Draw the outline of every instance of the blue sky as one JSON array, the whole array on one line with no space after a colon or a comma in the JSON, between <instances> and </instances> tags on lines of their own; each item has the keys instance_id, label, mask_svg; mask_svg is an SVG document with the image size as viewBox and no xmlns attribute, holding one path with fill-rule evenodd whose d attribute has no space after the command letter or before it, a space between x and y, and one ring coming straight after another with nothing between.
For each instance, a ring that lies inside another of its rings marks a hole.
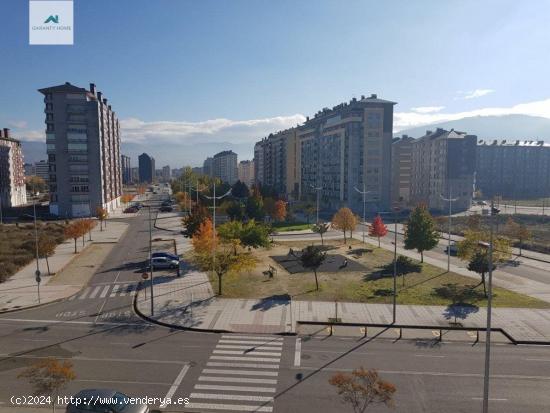
<instances>
[{"instance_id":1,"label":"blue sky","mask_svg":"<svg viewBox=\"0 0 550 413\"><path fill-rule=\"evenodd\" d=\"M0 12L4 19L0 41L2 90L0 94L0 126L9 125L21 138L39 140L43 135L43 103L36 89L69 81L82 87L94 81L109 99L128 132L122 137L128 142L142 143L152 137L191 144L206 142L249 144L271 130L290 126L323 107L372 93L397 102L396 129L474 114L524 113L550 117L549 55L548 50L550 1L399 1L337 0L333 1L203 0L188 1L180 0L75 0L75 46L28 46L28 0L1 0Z\"/></svg>"}]
</instances>

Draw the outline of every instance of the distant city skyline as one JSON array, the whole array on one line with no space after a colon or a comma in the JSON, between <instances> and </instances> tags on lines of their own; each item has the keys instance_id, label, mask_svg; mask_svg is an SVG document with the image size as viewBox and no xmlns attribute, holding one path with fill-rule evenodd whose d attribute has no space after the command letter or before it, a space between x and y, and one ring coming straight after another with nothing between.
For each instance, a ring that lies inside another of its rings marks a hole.
<instances>
[{"instance_id":1,"label":"distant city skyline","mask_svg":"<svg viewBox=\"0 0 550 413\"><path fill-rule=\"evenodd\" d=\"M375 93L395 101L394 132L423 125L474 116L520 114L550 118L550 92L545 88L549 58L544 51L550 34L546 20L550 10L550 4L542 2L522 4L513 1L459 2L422 1L413 4L399 3L380 4L349 0L344 7L337 1L320 1L314 8L306 3L235 0L229 3L213 1L168 3L162 7L148 2L118 1L75 2L75 46L28 46L28 1L7 0L2 4L5 14L12 17L4 23L4 30L12 35L0 38L0 45L10 64L0 66L0 77L11 80L3 85L0 103L0 124L10 127L14 135L23 141L45 141L41 96L35 90L45 84L80 84L97 83L106 89L117 108L121 124L123 151L134 158L143 151L149 151L161 163L177 167L187 164L198 166L207 155L223 150L234 150L241 159L252 159L253 143L271 133L294 126L324 107L331 107L352 98ZM91 54L109 60L109 70L98 71L96 65L82 66L81 61ZM48 65L48 71L31 61L64 62ZM143 146L152 142L160 149L158 154ZM162 24L143 24L143 15ZM176 144L178 153L162 148ZM98 33L95 22L102 20L102 30ZM121 18L126 22L123 31L117 23ZM406 48L402 47L405 35L408 39Z\"/></svg>"}]
</instances>

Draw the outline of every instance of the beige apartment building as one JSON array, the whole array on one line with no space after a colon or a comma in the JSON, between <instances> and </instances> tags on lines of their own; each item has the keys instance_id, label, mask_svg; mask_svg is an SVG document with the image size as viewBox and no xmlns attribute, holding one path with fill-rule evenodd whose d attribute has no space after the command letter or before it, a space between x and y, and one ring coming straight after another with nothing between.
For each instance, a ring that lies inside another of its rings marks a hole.
<instances>
[{"instance_id":1,"label":"beige apartment building","mask_svg":"<svg viewBox=\"0 0 550 413\"><path fill-rule=\"evenodd\" d=\"M397 206L404 208L408 206L410 202L411 188L412 162L412 152L415 139L404 134L401 138L395 138L392 144L391 169L392 171L392 206Z\"/></svg>"},{"instance_id":2,"label":"beige apartment building","mask_svg":"<svg viewBox=\"0 0 550 413\"><path fill-rule=\"evenodd\" d=\"M238 180L244 183L250 188L254 183L254 160L245 160L239 162L238 167Z\"/></svg>"},{"instance_id":3,"label":"beige apartment building","mask_svg":"<svg viewBox=\"0 0 550 413\"><path fill-rule=\"evenodd\" d=\"M23 156L20 142L12 137L9 128L0 129L0 201L2 207L14 207L26 204L27 202Z\"/></svg>"}]
</instances>

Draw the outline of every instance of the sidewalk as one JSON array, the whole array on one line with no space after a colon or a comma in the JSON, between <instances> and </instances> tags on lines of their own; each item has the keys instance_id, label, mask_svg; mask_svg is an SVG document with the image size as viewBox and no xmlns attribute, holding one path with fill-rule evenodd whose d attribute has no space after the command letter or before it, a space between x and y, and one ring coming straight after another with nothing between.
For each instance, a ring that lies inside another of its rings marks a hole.
<instances>
[{"instance_id":1,"label":"sidewalk","mask_svg":"<svg viewBox=\"0 0 550 413\"><path fill-rule=\"evenodd\" d=\"M105 248L99 248L88 251L90 246L94 244L115 244L127 230L128 224L109 220L106 227L101 232L98 225L92 232L92 241L88 241L88 235L85 236L85 244L83 248L81 238L77 242L78 254L74 254L74 240L67 240L57 246L55 252L49 259L50 271L52 275L47 274L46 259L39 259L39 268L41 272L40 295L40 302L39 304L37 283L35 279L36 261L34 260L9 278L6 282L0 284L0 313L34 306L60 300L78 292L87 281L89 277L69 277L65 272L70 270L70 265L79 260L91 261L94 265L98 265L97 259L105 255Z\"/></svg>"}]
</instances>

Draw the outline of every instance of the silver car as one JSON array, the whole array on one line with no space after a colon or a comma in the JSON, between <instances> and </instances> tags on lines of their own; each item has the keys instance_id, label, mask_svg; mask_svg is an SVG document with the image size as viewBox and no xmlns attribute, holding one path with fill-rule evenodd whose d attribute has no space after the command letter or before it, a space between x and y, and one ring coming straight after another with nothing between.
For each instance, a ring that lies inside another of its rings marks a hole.
<instances>
[{"instance_id":1,"label":"silver car","mask_svg":"<svg viewBox=\"0 0 550 413\"><path fill-rule=\"evenodd\" d=\"M179 265L179 260L174 259L170 257L164 256L160 257L153 257L151 261L154 269L167 269L165 268L173 269L177 268Z\"/></svg>"},{"instance_id":2,"label":"silver car","mask_svg":"<svg viewBox=\"0 0 550 413\"><path fill-rule=\"evenodd\" d=\"M74 395L71 402L66 409L66 413L87 413L91 412L106 413L148 413L149 409L147 405L143 404L136 404L136 400L115 390L107 389L85 389Z\"/></svg>"}]
</instances>

